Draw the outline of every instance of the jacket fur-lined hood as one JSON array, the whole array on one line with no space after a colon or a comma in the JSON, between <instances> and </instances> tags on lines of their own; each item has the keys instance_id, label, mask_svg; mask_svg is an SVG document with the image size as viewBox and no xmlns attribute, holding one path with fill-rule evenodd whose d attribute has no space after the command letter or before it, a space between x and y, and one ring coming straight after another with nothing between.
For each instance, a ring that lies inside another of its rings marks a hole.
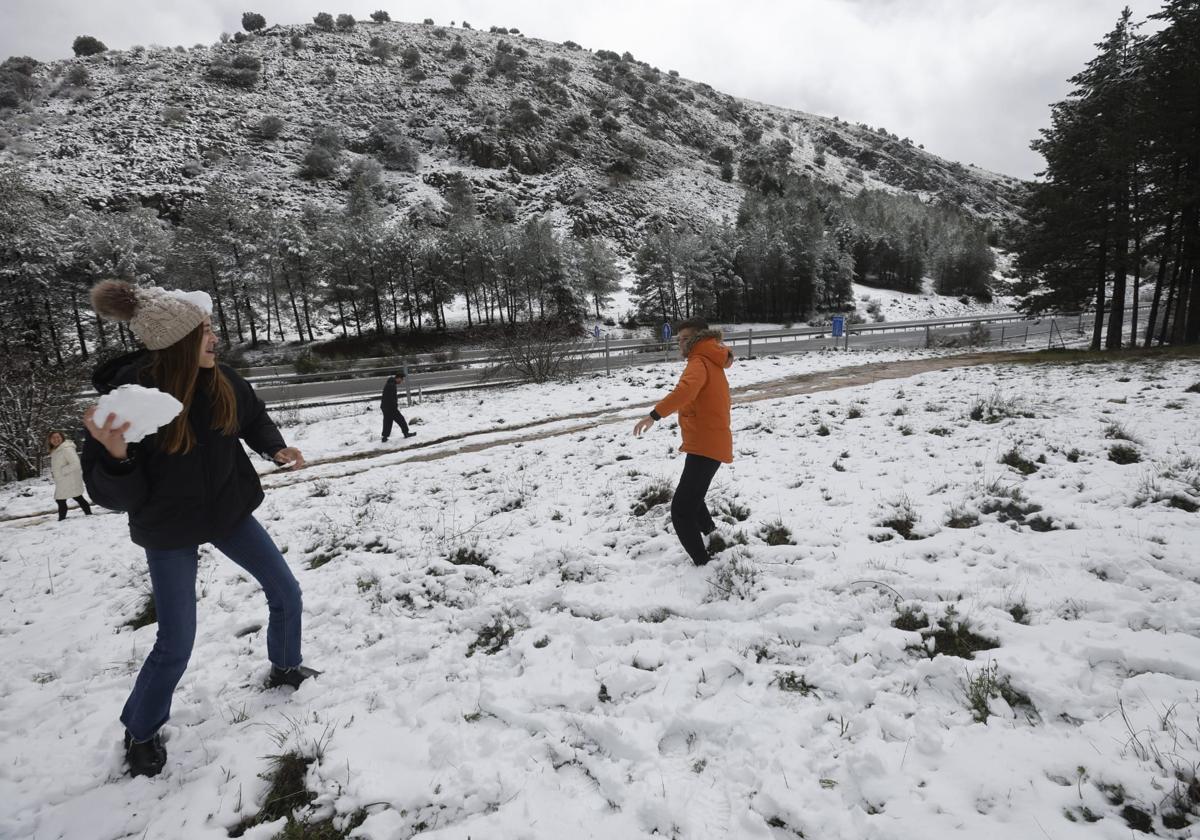
<instances>
[{"instance_id":1,"label":"jacket fur-lined hood","mask_svg":"<svg viewBox=\"0 0 1200 840\"><path fill-rule=\"evenodd\" d=\"M699 330L684 343L684 355L690 358L694 352L699 353L713 363L723 368L730 368L734 359L733 351L722 343L723 331L716 329Z\"/></svg>"}]
</instances>

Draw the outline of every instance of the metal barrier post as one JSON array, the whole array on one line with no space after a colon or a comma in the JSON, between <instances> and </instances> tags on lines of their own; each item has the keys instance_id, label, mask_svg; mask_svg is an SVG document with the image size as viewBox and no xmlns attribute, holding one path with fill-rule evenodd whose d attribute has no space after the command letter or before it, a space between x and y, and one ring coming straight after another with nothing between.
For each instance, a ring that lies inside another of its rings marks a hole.
<instances>
[{"instance_id":1,"label":"metal barrier post","mask_svg":"<svg viewBox=\"0 0 1200 840\"><path fill-rule=\"evenodd\" d=\"M609 336L605 334L605 351L604 349L605 360L606 376L611 376L609 341Z\"/></svg>"},{"instance_id":2,"label":"metal barrier post","mask_svg":"<svg viewBox=\"0 0 1200 840\"><path fill-rule=\"evenodd\" d=\"M748 332L748 349L747 358L749 359L753 358L753 331L751 328Z\"/></svg>"},{"instance_id":3,"label":"metal barrier post","mask_svg":"<svg viewBox=\"0 0 1200 840\"><path fill-rule=\"evenodd\" d=\"M1055 327L1055 320L1056 319L1052 318L1049 332L1048 343L1048 349L1052 349L1053 339L1053 335Z\"/></svg>"},{"instance_id":4,"label":"metal barrier post","mask_svg":"<svg viewBox=\"0 0 1200 840\"><path fill-rule=\"evenodd\" d=\"M1023 336L1022 346L1025 346L1027 343L1029 331L1029 324L1027 320L1025 323L1024 338Z\"/></svg>"},{"instance_id":5,"label":"metal barrier post","mask_svg":"<svg viewBox=\"0 0 1200 840\"><path fill-rule=\"evenodd\" d=\"M1006 326L1002 324L1002 327L1000 341L1000 346L1003 347L1005 340L1006 330Z\"/></svg>"},{"instance_id":6,"label":"metal barrier post","mask_svg":"<svg viewBox=\"0 0 1200 840\"><path fill-rule=\"evenodd\" d=\"M412 402L411 389L409 384L408 369L407 363L404 363L402 369L404 373L406 392L406 401L408 406L411 407L413 403Z\"/></svg>"}]
</instances>

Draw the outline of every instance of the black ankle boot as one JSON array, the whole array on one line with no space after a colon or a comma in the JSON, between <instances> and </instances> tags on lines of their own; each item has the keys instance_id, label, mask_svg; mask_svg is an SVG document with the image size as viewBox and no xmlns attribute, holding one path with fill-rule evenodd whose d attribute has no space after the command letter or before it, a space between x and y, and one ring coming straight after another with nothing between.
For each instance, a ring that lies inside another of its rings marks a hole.
<instances>
[{"instance_id":1,"label":"black ankle boot","mask_svg":"<svg viewBox=\"0 0 1200 840\"><path fill-rule=\"evenodd\" d=\"M267 687L274 688L284 686L297 688L307 679L318 676L321 672L315 670L302 665L292 668L285 669L272 665Z\"/></svg>"},{"instance_id":2,"label":"black ankle boot","mask_svg":"<svg viewBox=\"0 0 1200 840\"><path fill-rule=\"evenodd\" d=\"M165 765L167 755L161 739L161 735L157 733L148 741L140 742L135 741L127 731L124 737L125 753L130 775L134 777L141 776L153 777L157 775Z\"/></svg>"}]
</instances>

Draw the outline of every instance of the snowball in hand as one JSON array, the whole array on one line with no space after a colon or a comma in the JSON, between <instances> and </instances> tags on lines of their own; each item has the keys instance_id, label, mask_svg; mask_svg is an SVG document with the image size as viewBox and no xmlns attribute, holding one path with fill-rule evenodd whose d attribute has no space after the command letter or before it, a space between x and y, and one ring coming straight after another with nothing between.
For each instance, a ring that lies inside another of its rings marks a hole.
<instances>
[{"instance_id":1,"label":"snowball in hand","mask_svg":"<svg viewBox=\"0 0 1200 840\"><path fill-rule=\"evenodd\" d=\"M170 395L162 391L133 384L126 384L100 398L94 418L98 425L103 426L110 413L115 415L113 429L128 421L131 425L123 437L127 443L138 442L173 420L183 409L182 403Z\"/></svg>"}]
</instances>

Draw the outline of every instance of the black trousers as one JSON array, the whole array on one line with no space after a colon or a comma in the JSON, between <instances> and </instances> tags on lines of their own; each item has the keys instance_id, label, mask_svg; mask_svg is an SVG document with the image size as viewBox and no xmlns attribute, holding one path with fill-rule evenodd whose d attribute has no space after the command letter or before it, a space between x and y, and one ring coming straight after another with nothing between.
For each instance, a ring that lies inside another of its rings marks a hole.
<instances>
[{"instance_id":1,"label":"black trousers","mask_svg":"<svg viewBox=\"0 0 1200 840\"><path fill-rule=\"evenodd\" d=\"M86 515L91 515L91 508L89 502L82 496L78 496L73 498L75 500ZM66 517L68 509L66 500L56 500L57 504L60 521Z\"/></svg>"},{"instance_id":2,"label":"black trousers","mask_svg":"<svg viewBox=\"0 0 1200 840\"><path fill-rule=\"evenodd\" d=\"M404 417L398 409L388 409L383 409L384 416L382 437L385 441L391 434L393 423L398 423L402 433L406 436L409 434L409 427Z\"/></svg>"},{"instance_id":3,"label":"black trousers","mask_svg":"<svg viewBox=\"0 0 1200 840\"><path fill-rule=\"evenodd\" d=\"M684 469L672 500L671 511L673 525L680 543L696 565L705 565L709 559L702 537L715 530L716 526L706 505L705 496L720 465L720 461L694 454L687 454Z\"/></svg>"}]
</instances>

